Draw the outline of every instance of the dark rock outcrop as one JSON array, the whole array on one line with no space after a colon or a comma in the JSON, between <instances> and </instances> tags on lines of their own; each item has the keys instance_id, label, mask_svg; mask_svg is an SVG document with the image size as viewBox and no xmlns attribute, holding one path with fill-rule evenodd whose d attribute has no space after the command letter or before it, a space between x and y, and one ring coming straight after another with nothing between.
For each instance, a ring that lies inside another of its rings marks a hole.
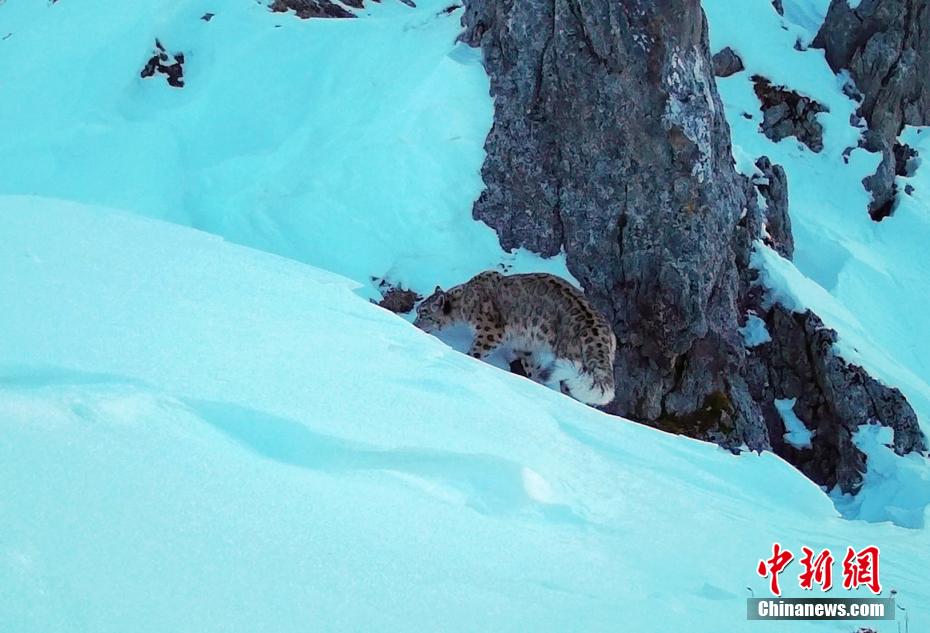
<instances>
[{"instance_id":1,"label":"dark rock outcrop","mask_svg":"<svg viewBox=\"0 0 930 633\"><path fill-rule=\"evenodd\" d=\"M832 0L825 20L812 45L823 49L833 71L848 70L862 96L860 111L875 134L865 142L870 150L882 152L883 160L876 173L864 181L873 198L869 211L874 219L882 219L890 213L896 192L894 185L894 145L904 125L930 125L930 5L924 0L864 0L853 10L845 0Z\"/></svg>"},{"instance_id":2,"label":"dark rock outcrop","mask_svg":"<svg viewBox=\"0 0 930 633\"><path fill-rule=\"evenodd\" d=\"M185 61L185 57L183 53L177 53L169 55L163 44L157 38L155 41L155 48L152 56L147 62L140 74L141 78L149 78L159 74L164 75L168 84L173 87L184 88L183 66Z\"/></svg>"},{"instance_id":3,"label":"dark rock outcrop","mask_svg":"<svg viewBox=\"0 0 930 633\"><path fill-rule=\"evenodd\" d=\"M816 118L817 113L826 111L826 108L816 101L780 86L775 86L767 79L757 75L752 77L755 92L762 104L763 120L759 128L767 137L776 142L793 135L815 153L823 150L823 128Z\"/></svg>"},{"instance_id":4,"label":"dark rock outcrop","mask_svg":"<svg viewBox=\"0 0 930 633\"><path fill-rule=\"evenodd\" d=\"M413 291L397 288L392 288L384 292L382 299L376 304L381 307L393 312L401 314L411 313L415 306L423 297Z\"/></svg>"},{"instance_id":5,"label":"dark rock outcrop","mask_svg":"<svg viewBox=\"0 0 930 633\"><path fill-rule=\"evenodd\" d=\"M327 0L274 0L270 6L271 10L275 12L285 12L293 10L297 16L303 19L316 18L356 18L355 14L341 6ZM350 6L353 6L351 1L346 3ZM359 8L361 8L361 3L359 2Z\"/></svg>"},{"instance_id":6,"label":"dark rock outcrop","mask_svg":"<svg viewBox=\"0 0 930 633\"><path fill-rule=\"evenodd\" d=\"M871 200L869 206L869 213L871 218L876 221L880 221L892 214L897 197L897 186L895 182L896 172L896 159L894 150L877 130L870 129L865 131L859 145L871 152L881 153L882 158L875 172L862 180L863 185L871 194Z\"/></svg>"},{"instance_id":7,"label":"dark rock outcrop","mask_svg":"<svg viewBox=\"0 0 930 633\"><path fill-rule=\"evenodd\" d=\"M882 153L882 159L875 173L863 179L863 184L872 195L869 211L871 218L876 221L880 221L892 215L897 198L898 187L895 181L897 176L911 176L910 161L917 157L917 152L908 145L896 142L889 149L886 141L877 130L868 129L864 134L860 145L869 151Z\"/></svg>"},{"instance_id":8,"label":"dark rock outcrop","mask_svg":"<svg viewBox=\"0 0 930 633\"><path fill-rule=\"evenodd\" d=\"M914 161L918 158L918 154L915 149L906 144L900 143L896 143L893 148L893 152L895 167L895 174L899 176L913 176L916 165Z\"/></svg>"},{"instance_id":9,"label":"dark rock outcrop","mask_svg":"<svg viewBox=\"0 0 930 633\"><path fill-rule=\"evenodd\" d=\"M755 163L761 175L752 179L753 184L765 200L764 216L765 220L765 226L762 232L764 241L781 255L790 260L793 256L794 244L788 207L788 189L787 176L783 168L779 165L772 164L768 157L763 156Z\"/></svg>"},{"instance_id":10,"label":"dark rock outcrop","mask_svg":"<svg viewBox=\"0 0 930 633\"><path fill-rule=\"evenodd\" d=\"M273 0L269 8L274 12L287 12L293 10L298 17L303 19L316 18L353 18L358 17L353 12L330 0ZM341 4L354 9L364 9L364 0L341 0ZM412 0L399 0L405 5L416 8L416 3ZM372 0L379 3L381 0Z\"/></svg>"},{"instance_id":11,"label":"dark rock outcrop","mask_svg":"<svg viewBox=\"0 0 930 633\"><path fill-rule=\"evenodd\" d=\"M714 55L712 59L714 74L719 77L728 77L745 69L740 57L730 47L726 47Z\"/></svg>"},{"instance_id":12,"label":"dark rock outcrop","mask_svg":"<svg viewBox=\"0 0 930 633\"><path fill-rule=\"evenodd\" d=\"M495 106L494 124L484 145L488 155L481 171L486 187L474 206L473 215L495 229L504 248L526 247L547 257L565 252L568 268L613 325L619 344L615 373L617 398L606 410L643 422L731 447L767 449L780 442L785 426L773 415L775 398L797 397L800 408L819 406L809 422L823 427L821 445L843 445L842 450L818 449L817 466L805 470L818 481L854 487L861 454L842 436L861 421L875 419L904 430L902 450L922 446L914 415L904 398L839 360L828 344L830 330L808 328L805 321L782 319L772 327L768 351L747 352L739 327L750 308L767 320L780 313L765 306L749 260L754 240L765 239L786 258L794 250L787 210L787 183L783 169L760 159L754 184L734 170L729 131L713 78L704 17L698 0L633 0L580 3L575 0L468 0L464 5L462 41L482 49ZM804 121L814 146L813 120L817 105L798 96L789 119ZM794 389L791 372L815 377ZM865 386L849 397L845 389L856 380ZM786 350L805 349L805 358ZM831 425L820 422L831 411Z\"/></svg>"},{"instance_id":13,"label":"dark rock outcrop","mask_svg":"<svg viewBox=\"0 0 930 633\"><path fill-rule=\"evenodd\" d=\"M787 459L814 481L830 488L838 484L843 492L853 492L858 488L866 464L865 456L854 444L853 435L861 424L877 423L894 428L894 450L899 454L925 449L924 439L919 429L915 414L899 390L881 385L860 367L847 363L834 352L835 332L825 327L819 318L809 311L802 314L790 312L776 305L765 316L766 326L773 341L751 348L749 367L753 397L762 405L774 451ZM810 449L798 449L783 441L784 426L773 399L795 399L794 412L814 434Z\"/></svg>"},{"instance_id":14,"label":"dark rock outcrop","mask_svg":"<svg viewBox=\"0 0 930 633\"><path fill-rule=\"evenodd\" d=\"M417 302L421 301L423 297L414 291L407 289L388 280L383 278L371 277L371 281L375 285L382 296L381 300L372 302L390 311L400 314L407 314L413 310Z\"/></svg>"}]
</instances>

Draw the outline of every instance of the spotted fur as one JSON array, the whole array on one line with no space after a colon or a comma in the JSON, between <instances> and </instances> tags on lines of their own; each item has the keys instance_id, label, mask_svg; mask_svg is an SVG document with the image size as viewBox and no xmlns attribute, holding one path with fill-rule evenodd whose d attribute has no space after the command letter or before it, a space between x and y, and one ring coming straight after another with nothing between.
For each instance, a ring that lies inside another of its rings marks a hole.
<instances>
[{"instance_id":1,"label":"spotted fur","mask_svg":"<svg viewBox=\"0 0 930 633\"><path fill-rule=\"evenodd\" d=\"M415 325L428 332L463 323L470 326L475 335L469 354L477 358L483 358L505 344L521 361L528 376L534 380L557 388L586 404L604 405L614 399L613 365L616 351L616 339L607 320L593 307L580 291L559 277L542 273L505 276L493 271L488 271L446 291L439 288L418 306Z\"/></svg>"}]
</instances>

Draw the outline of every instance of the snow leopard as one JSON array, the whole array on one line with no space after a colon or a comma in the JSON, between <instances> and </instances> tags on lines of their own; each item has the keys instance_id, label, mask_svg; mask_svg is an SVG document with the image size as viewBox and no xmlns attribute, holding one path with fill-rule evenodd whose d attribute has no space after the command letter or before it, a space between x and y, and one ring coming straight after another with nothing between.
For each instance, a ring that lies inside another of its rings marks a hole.
<instances>
[{"instance_id":1,"label":"snow leopard","mask_svg":"<svg viewBox=\"0 0 930 633\"><path fill-rule=\"evenodd\" d=\"M475 335L468 354L481 360L503 345L519 361L530 379L559 390L586 404L605 405L614 399L614 363L616 351L616 338L607 320L580 291L559 276L543 273L504 275L495 271L486 271L446 291L437 286L433 294L419 303L414 325L427 332L434 332L459 324L468 325Z\"/></svg>"}]
</instances>

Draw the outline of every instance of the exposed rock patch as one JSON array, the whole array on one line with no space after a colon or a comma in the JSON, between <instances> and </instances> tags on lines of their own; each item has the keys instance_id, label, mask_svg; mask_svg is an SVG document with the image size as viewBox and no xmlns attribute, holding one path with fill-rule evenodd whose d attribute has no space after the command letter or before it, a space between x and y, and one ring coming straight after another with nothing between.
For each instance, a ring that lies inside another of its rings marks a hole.
<instances>
[{"instance_id":1,"label":"exposed rock patch","mask_svg":"<svg viewBox=\"0 0 930 633\"><path fill-rule=\"evenodd\" d=\"M881 152L882 158L876 171L862 180L864 187L873 194L869 209L870 217L876 221L880 221L892 215L897 201L898 187L894 179L898 176L907 176L911 174L909 167L910 161L917 157L917 152L908 145L896 142L889 150L884 139L877 130L868 129L859 145L872 152Z\"/></svg>"},{"instance_id":2,"label":"exposed rock patch","mask_svg":"<svg viewBox=\"0 0 930 633\"><path fill-rule=\"evenodd\" d=\"M269 8L274 12L287 12L293 10L298 17L303 19L316 18L356 18L355 14L341 6L327 0L274 0ZM351 2L347 2L348 6L353 6ZM361 7L361 2L358 2L359 8Z\"/></svg>"},{"instance_id":3,"label":"exposed rock patch","mask_svg":"<svg viewBox=\"0 0 930 633\"><path fill-rule=\"evenodd\" d=\"M714 74L719 77L728 77L745 69L740 57L730 47L726 47L714 55L712 59Z\"/></svg>"},{"instance_id":4,"label":"exposed rock patch","mask_svg":"<svg viewBox=\"0 0 930 633\"><path fill-rule=\"evenodd\" d=\"M788 187L787 176L784 170L780 165L772 164L769 158L764 156L756 161L756 166L760 171L760 175L752 180L753 184L764 199L764 210L765 224L762 232L763 240L785 258L789 259L793 258L794 246L790 217L788 211Z\"/></svg>"},{"instance_id":5,"label":"exposed rock patch","mask_svg":"<svg viewBox=\"0 0 930 633\"><path fill-rule=\"evenodd\" d=\"M816 101L780 86L775 86L766 78L756 75L752 77L755 92L762 104L763 120L759 128L767 137L776 142L793 135L815 153L823 150L823 128L816 118L817 113L828 111L825 107Z\"/></svg>"},{"instance_id":6,"label":"exposed rock patch","mask_svg":"<svg viewBox=\"0 0 930 633\"><path fill-rule=\"evenodd\" d=\"M184 87L183 67L185 60L184 54L179 52L169 55L167 51L160 41L156 38L155 47L152 57L148 60L140 75L143 78L153 77L156 73L164 75L168 84L173 87L181 88Z\"/></svg>"},{"instance_id":7,"label":"exposed rock patch","mask_svg":"<svg viewBox=\"0 0 930 633\"><path fill-rule=\"evenodd\" d=\"M385 280L379 280L373 277L373 281L377 281L379 289L382 295L382 299L376 303L381 307L393 312L400 314L406 314L411 312L414 308L417 302L423 299L421 295L411 290L396 286Z\"/></svg>"},{"instance_id":8,"label":"exposed rock patch","mask_svg":"<svg viewBox=\"0 0 930 633\"><path fill-rule=\"evenodd\" d=\"M837 484L843 492L849 493L858 490L866 464L865 455L853 444L853 435L861 424L877 423L894 428L894 450L899 454L926 449L914 412L898 389L884 386L871 377L860 367L848 363L837 355L833 349L836 333L825 327L819 318L809 311L802 314L793 313L775 305L765 316L766 326L773 341L753 347L750 351L750 384L766 418L773 449L817 483L831 488ZM795 398L794 412L814 434L810 449L798 449L783 441L784 423L772 403L776 399Z\"/></svg>"}]
</instances>

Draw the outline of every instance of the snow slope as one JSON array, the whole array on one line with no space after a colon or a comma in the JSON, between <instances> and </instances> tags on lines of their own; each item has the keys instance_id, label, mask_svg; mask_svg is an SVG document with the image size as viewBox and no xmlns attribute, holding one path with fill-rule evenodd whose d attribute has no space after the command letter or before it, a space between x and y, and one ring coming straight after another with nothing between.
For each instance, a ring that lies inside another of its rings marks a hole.
<instances>
[{"instance_id":1,"label":"snow slope","mask_svg":"<svg viewBox=\"0 0 930 633\"><path fill-rule=\"evenodd\" d=\"M212 0L135 0L130 3L4 1L0 11L0 63L4 97L0 102L0 193L43 195L119 208L203 229L234 241L331 270L361 282L364 296L378 298L370 277L385 278L425 292L464 281L480 271L500 265L517 272L543 270L568 276L561 259L543 260L527 252L503 253L492 229L471 219L471 204L482 189L483 144L493 118L488 83L477 51L456 42L461 12L440 13L450 2L425 0L414 10L396 0L374 3L357 20L301 20L292 15L269 12L265 3L250 0L219 3ZM170 53L184 52L185 88L170 88L161 75L143 81L138 75L152 54L156 37Z\"/></svg>"},{"instance_id":2,"label":"snow slope","mask_svg":"<svg viewBox=\"0 0 930 633\"><path fill-rule=\"evenodd\" d=\"M863 130L849 124L857 105L841 90L848 77L834 75L820 49L795 50L795 42L810 43L820 26L829 3L824 0L784 0L785 18L780 17L767 0L741 3L737 12L729 0L702 0L708 19L713 53L729 45L742 59L747 70L717 81L732 134L734 157L743 173L752 173L756 157L766 155L785 168L788 177L789 209L796 248L793 263L761 244L754 259L772 299L794 310L813 309L839 336L837 351L846 359L864 367L877 379L901 389L914 408L925 433L930 422L930 251L926 247L930 220L930 130L906 129L905 138L925 159L912 177L900 179L899 190L912 183L916 194L901 196L892 216L877 224L867 214L869 198L861 180L875 171L881 156L857 147ZM855 517L876 521L890 520L913 527L924 525L924 510L930 502L930 464L915 455L897 461L881 444L865 451L870 457L870 470L858 500L837 498L839 506ZM763 116L750 77L757 74L819 102L830 110L816 115L824 130L824 150L816 154L791 136L775 144L758 130Z\"/></svg>"},{"instance_id":3,"label":"snow slope","mask_svg":"<svg viewBox=\"0 0 930 633\"><path fill-rule=\"evenodd\" d=\"M857 439L871 458L863 495L835 501L844 514L917 528L844 520L819 489L774 455L740 455L619 420L457 353L369 303L378 277L426 291L494 266L566 273L562 260L501 252L492 230L470 219L492 110L477 53L455 43L460 13L440 14L447 2L420 0L418 10L387 0L354 21L301 21L250 1L140 0L131 3L0 0L0 557L0 631L13 631L602 630L746 631L744 597L768 591L754 567L777 540L790 549L881 545L883 581L907 610L911 632L930 629L930 534L925 521L930 485L925 459L895 457L880 430L865 428ZM763 272L779 300L817 309L840 334L842 351L905 392L925 424L930 406L923 302L929 277L919 237L926 234L930 169L925 162L912 179L918 192L881 225L869 221L859 180L878 159L858 149L841 168L841 151L859 135L845 123L850 105L817 52L791 48L815 31L826 1L785 0L787 32L766 0L733 15L720 0L706 0L714 48L732 44L753 70L828 102L826 150L818 157L788 140L774 145L756 132L759 114L744 72L720 83L741 166L762 152L788 168L798 255L794 265L760 249ZM157 39L186 56L184 90L138 76ZM795 631L850 631L849 624L793 623ZM925 146L926 133L910 129L912 144ZM741 31L736 17L758 27Z\"/></svg>"},{"instance_id":4,"label":"snow slope","mask_svg":"<svg viewBox=\"0 0 930 633\"><path fill-rule=\"evenodd\" d=\"M773 454L734 456L721 449L607 416L528 381L459 354L352 292L355 283L298 263L224 242L215 236L102 208L33 197L2 197L0 201L0 332L0 588L0 629L17 632L92 631L520 630L757 631L760 624L744 621L747 590L766 596L767 584L754 570L776 539L788 548L881 545L882 582L909 611L911 632L928 629L930 531L844 521L817 487ZM792 631L851 631L848 622L798 622Z\"/></svg>"}]
</instances>

